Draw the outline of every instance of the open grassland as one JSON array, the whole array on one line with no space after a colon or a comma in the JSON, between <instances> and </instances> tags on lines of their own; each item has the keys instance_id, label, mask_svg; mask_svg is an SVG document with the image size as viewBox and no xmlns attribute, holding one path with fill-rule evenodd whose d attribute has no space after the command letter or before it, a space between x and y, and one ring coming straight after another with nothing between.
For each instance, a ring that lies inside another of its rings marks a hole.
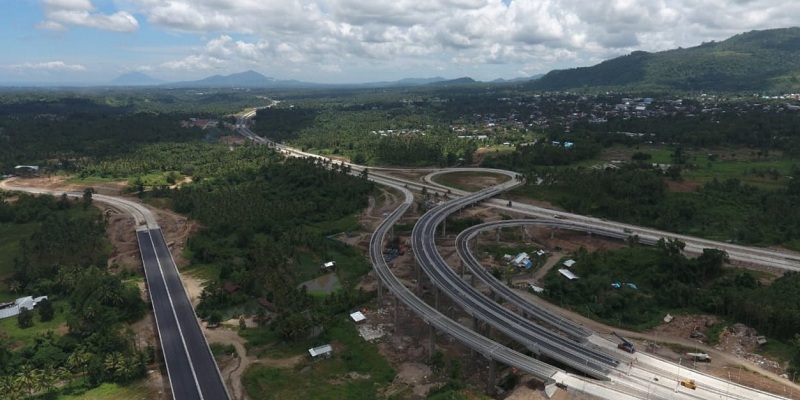
<instances>
[{"instance_id":1,"label":"open grassland","mask_svg":"<svg viewBox=\"0 0 800 400\"><path fill-rule=\"evenodd\" d=\"M294 368L278 368L259 365L254 365L248 369L243 377L243 383L250 398L267 399L368 399L377 398L380 388L389 384L394 377L395 372L380 354L374 344L366 342L358 335L354 326L342 319L342 322L330 327L323 337L316 340L314 345L332 342L334 349L333 356L329 359L313 361L307 360ZM297 343L289 348L293 348L291 355L307 353L307 348L312 347L309 343Z\"/></svg>"},{"instance_id":2,"label":"open grassland","mask_svg":"<svg viewBox=\"0 0 800 400\"><path fill-rule=\"evenodd\" d=\"M54 318L46 322L41 322L39 314L34 309L34 325L29 328L20 328L18 325L18 317L12 317L0 320L0 332L5 333L12 342L19 346L32 346L36 343L36 338L50 331L58 332L60 334L65 333L58 330L66 330L66 319L69 314L69 306L66 301L53 301L53 308L55 311Z\"/></svg>"},{"instance_id":3,"label":"open grassland","mask_svg":"<svg viewBox=\"0 0 800 400\"><path fill-rule=\"evenodd\" d=\"M433 181L439 184L458 189L472 192L480 190L486 187L503 183L509 180L508 176L501 174L473 171L460 171L458 172L452 172L438 175L433 178Z\"/></svg>"},{"instance_id":4,"label":"open grassland","mask_svg":"<svg viewBox=\"0 0 800 400\"><path fill-rule=\"evenodd\" d=\"M111 383L104 383L97 387L89 390L83 388L77 389L71 393L58 396L56 400L147 400L161 397L157 390L147 385L146 378L127 385L123 385ZM70 392L68 389L64 391Z\"/></svg>"}]
</instances>

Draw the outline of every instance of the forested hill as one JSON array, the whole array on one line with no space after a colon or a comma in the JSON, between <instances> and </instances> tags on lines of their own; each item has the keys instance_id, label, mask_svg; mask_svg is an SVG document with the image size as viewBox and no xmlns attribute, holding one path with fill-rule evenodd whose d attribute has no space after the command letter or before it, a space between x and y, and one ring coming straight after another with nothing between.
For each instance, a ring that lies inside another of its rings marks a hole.
<instances>
[{"instance_id":1,"label":"forested hill","mask_svg":"<svg viewBox=\"0 0 800 400\"><path fill-rule=\"evenodd\" d=\"M769 91L790 92L800 90L800 27L742 33L721 42L704 43L696 47L652 53L638 51L588 67L551 71L543 77L526 85L529 89L546 90L558 90L588 88L664 89L699 91Z\"/></svg>"}]
</instances>

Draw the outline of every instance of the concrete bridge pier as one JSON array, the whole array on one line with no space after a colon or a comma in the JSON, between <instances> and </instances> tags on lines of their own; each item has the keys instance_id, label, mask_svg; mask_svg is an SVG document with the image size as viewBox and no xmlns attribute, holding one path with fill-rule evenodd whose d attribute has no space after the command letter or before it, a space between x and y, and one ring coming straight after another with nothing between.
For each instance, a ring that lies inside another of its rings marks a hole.
<instances>
[{"instance_id":1,"label":"concrete bridge pier","mask_svg":"<svg viewBox=\"0 0 800 400\"><path fill-rule=\"evenodd\" d=\"M434 354L436 350L436 345L435 340L436 334L435 329L433 325L429 325L429 357L433 357Z\"/></svg>"},{"instance_id":2,"label":"concrete bridge pier","mask_svg":"<svg viewBox=\"0 0 800 400\"><path fill-rule=\"evenodd\" d=\"M446 217L442 222L442 237L446 237Z\"/></svg>"},{"instance_id":3,"label":"concrete bridge pier","mask_svg":"<svg viewBox=\"0 0 800 400\"><path fill-rule=\"evenodd\" d=\"M394 323L394 327L395 331L397 330L398 322L399 306L397 297L394 297Z\"/></svg>"},{"instance_id":4,"label":"concrete bridge pier","mask_svg":"<svg viewBox=\"0 0 800 400\"><path fill-rule=\"evenodd\" d=\"M495 393L495 385L497 377L497 362L493 359L489 359L489 370L486 393L492 397Z\"/></svg>"},{"instance_id":5,"label":"concrete bridge pier","mask_svg":"<svg viewBox=\"0 0 800 400\"><path fill-rule=\"evenodd\" d=\"M500 236L501 228L499 227L497 228L496 229L496 238L495 236L496 243L499 243L500 241Z\"/></svg>"}]
</instances>

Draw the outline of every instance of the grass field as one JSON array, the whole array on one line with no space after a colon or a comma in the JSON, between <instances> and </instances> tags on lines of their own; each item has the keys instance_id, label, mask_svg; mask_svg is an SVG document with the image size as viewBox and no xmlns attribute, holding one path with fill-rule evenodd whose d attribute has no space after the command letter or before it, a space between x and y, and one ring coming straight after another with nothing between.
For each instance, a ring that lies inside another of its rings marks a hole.
<instances>
[{"instance_id":1,"label":"grass field","mask_svg":"<svg viewBox=\"0 0 800 400\"><path fill-rule=\"evenodd\" d=\"M146 400L159 397L158 391L153 388L148 387L144 379L127 385L123 385L108 383L104 383L97 387L90 390L76 389L71 394L60 395L56 400Z\"/></svg>"},{"instance_id":2,"label":"grass field","mask_svg":"<svg viewBox=\"0 0 800 400\"><path fill-rule=\"evenodd\" d=\"M243 383L250 398L259 399L372 399L378 397L378 390L381 386L389 384L395 376L395 372L377 350L374 344L366 342L357 334L355 327L343 318L342 322L330 327L324 336L312 344L305 343L301 346L296 346L294 354L305 353L309 347L325 343L334 343L334 355L329 359L305 362L294 368L288 369L276 368L253 364L244 374Z\"/></svg>"},{"instance_id":3,"label":"grass field","mask_svg":"<svg viewBox=\"0 0 800 400\"><path fill-rule=\"evenodd\" d=\"M493 185L499 184L507 181L511 178L505 175L492 173L472 171L464 171L462 172L452 172L438 175L432 178L434 182L443 185L465 191L477 191L484 188L489 183Z\"/></svg>"},{"instance_id":4,"label":"grass field","mask_svg":"<svg viewBox=\"0 0 800 400\"><path fill-rule=\"evenodd\" d=\"M43 334L50 330L57 331L61 325L66 322L66 318L69 313L69 307L66 301L54 301L53 306L55 313L53 320L45 322L41 322L38 314L34 309L34 326L26 329L19 328L17 317L11 317L0 320L0 332L7 334L10 340L16 344L30 346L34 344L37 337L41 334Z\"/></svg>"},{"instance_id":5,"label":"grass field","mask_svg":"<svg viewBox=\"0 0 800 400\"><path fill-rule=\"evenodd\" d=\"M715 178L722 180L734 178L764 189L777 189L786 183L793 164L800 165L800 162L784 157L780 152L774 151L768 155L759 157L752 149L708 148L693 148L683 150L686 161L682 172L683 180L705 183ZM672 156L675 150L673 146L652 144L634 147L614 146L604 150L597 158L581 162L578 166L589 167L614 161L630 161L634 153L639 152L650 154L652 158L645 162L659 164L672 164L674 160ZM777 180L763 172L776 168L778 172Z\"/></svg>"}]
</instances>

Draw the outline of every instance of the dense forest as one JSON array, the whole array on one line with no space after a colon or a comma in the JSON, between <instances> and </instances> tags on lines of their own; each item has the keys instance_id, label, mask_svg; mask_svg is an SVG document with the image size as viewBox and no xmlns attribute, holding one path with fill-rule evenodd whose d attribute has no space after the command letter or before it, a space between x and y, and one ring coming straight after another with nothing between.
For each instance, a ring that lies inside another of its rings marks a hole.
<instances>
[{"instance_id":1,"label":"dense forest","mask_svg":"<svg viewBox=\"0 0 800 400\"><path fill-rule=\"evenodd\" d=\"M710 42L686 49L682 48L655 53L636 51L624 56L605 61L595 66L551 71L543 77L527 84L528 89L547 90L622 88L629 90L668 89L688 91L761 91L796 92L800 85L798 78L800 72L796 66L800 60L800 28L786 28L743 33L720 42Z\"/></svg>"},{"instance_id":2,"label":"dense forest","mask_svg":"<svg viewBox=\"0 0 800 400\"><path fill-rule=\"evenodd\" d=\"M143 376L147 365L155 355L154 349L140 349L126 330L127 323L140 319L144 314L146 306L136 285L110 273L106 265L111 248L105 237L105 223L99 211L89 205L90 199L72 200L65 198L37 197L24 194L0 201L0 227L33 226L31 235L22 239L6 280L7 285L12 293L49 297L32 311L25 311L3 323L14 323L20 335L0 332L0 384L4 399L27 398L32 395L44 396L56 393L76 393L104 382L126 383ZM52 321L62 321L69 330L64 334L57 334L52 330L37 334L30 340L11 339L28 337L21 332Z\"/></svg>"},{"instance_id":3,"label":"dense forest","mask_svg":"<svg viewBox=\"0 0 800 400\"><path fill-rule=\"evenodd\" d=\"M205 287L197 312L202 317L210 317L257 298L263 298L275 305L279 317L271 326L291 337L299 335L302 327L314 323L315 319L298 318L298 312L312 310L314 315L329 316L331 308L342 311L365 298L348 286L342 292L333 294L329 301L321 302L296 287L305 280L318 276L321 262L303 266L301 260L309 255L320 260L333 254L344 254L357 258L362 257L351 249L325 237L343 230L357 228L350 216L366 206L367 197L374 189L374 184L363 178L351 176L348 168L325 164L315 159L283 159L262 147L273 156L268 161L251 163L249 169L230 169L211 179L168 192L176 211L188 214L206 227L191 237L188 244L193 263L217 266L218 278ZM366 272L362 260L360 271L342 272L341 276L353 276ZM226 284L239 288L234 294L223 289ZM353 265L342 268L357 268Z\"/></svg>"},{"instance_id":4,"label":"dense forest","mask_svg":"<svg viewBox=\"0 0 800 400\"><path fill-rule=\"evenodd\" d=\"M581 279L573 281L566 280L553 269L545 278L546 296L552 302L570 307L581 313L602 320L610 325L637 328L648 328L659 323L667 312L679 310L697 311L719 315L755 328L761 333L786 342L792 342L800 328L800 302L795 294L800 284L800 273L788 273L767 285L761 283L748 271L724 267L728 256L720 250L705 249L702 254L694 258L687 258L682 253L684 245L681 241L662 241L654 248L634 246L610 251L592 252L581 249L572 257L577 261L570 269Z\"/></svg>"}]
</instances>

